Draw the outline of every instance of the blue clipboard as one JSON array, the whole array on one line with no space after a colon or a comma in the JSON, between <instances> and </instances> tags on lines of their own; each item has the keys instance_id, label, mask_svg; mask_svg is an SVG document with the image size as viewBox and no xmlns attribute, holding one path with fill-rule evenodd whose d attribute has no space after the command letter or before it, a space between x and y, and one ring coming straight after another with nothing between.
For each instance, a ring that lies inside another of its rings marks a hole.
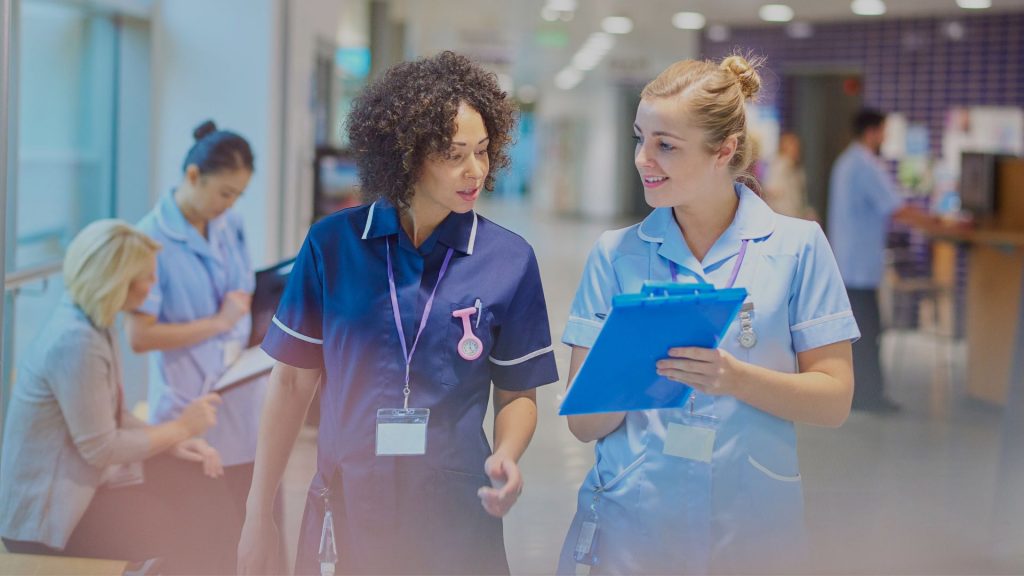
<instances>
[{"instance_id":1,"label":"blue clipboard","mask_svg":"<svg viewBox=\"0 0 1024 576\"><path fill-rule=\"evenodd\" d=\"M594 345L580 369L560 408L560 415L583 414L683 407L692 392L690 387L659 376L656 371L656 361L666 357L669 348L683 346L717 348L748 294L745 288L715 289L711 284L647 283L639 294L624 294L613 297L613 306Z\"/></svg>"}]
</instances>

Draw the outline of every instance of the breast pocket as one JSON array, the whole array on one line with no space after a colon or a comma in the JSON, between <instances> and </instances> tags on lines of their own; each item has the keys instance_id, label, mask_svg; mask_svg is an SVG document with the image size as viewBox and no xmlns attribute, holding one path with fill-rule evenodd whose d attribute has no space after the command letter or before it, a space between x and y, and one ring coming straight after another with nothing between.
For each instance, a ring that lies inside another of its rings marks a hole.
<instances>
[{"instance_id":1,"label":"breast pocket","mask_svg":"<svg viewBox=\"0 0 1024 576\"><path fill-rule=\"evenodd\" d=\"M448 330L444 345L444 354L445 360L442 381L446 387L474 386L478 384L490 385L490 370L489 357L494 343L493 326L493 316L489 309L484 306L468 317L468 332L462 318L454 316L457 312L475 307L476 298L460 303L451 303L448 315ZM474 337L480 341L473 344Z\"/></svg>"}]
</instances>

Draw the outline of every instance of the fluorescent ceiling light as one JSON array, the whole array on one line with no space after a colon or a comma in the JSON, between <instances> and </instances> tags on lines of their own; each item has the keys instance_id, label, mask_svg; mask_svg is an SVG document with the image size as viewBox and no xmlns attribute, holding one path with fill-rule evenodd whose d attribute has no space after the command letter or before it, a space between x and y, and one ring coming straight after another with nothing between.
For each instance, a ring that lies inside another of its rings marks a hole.
<instances>
[{"instance_id":1,"label":"fluorescent ceiling light","mask_svg":"<svg viewBox=\"0 0 1024 576\"><path fill-rule=\"evenodd\" d=\"M957 5L961 8L966 9L985 9L990 8L992 4L991 0L956 0Z\"/></svg>"},{"instance_id":2,"label":"fluorescent ceiling light","mask_svg":"<svg viewBox=\"0 0 1024 576\"><path fill-rule=\"evenodd\" d=\"M886 10L885 3L881 0L854 0L851 4L851 10L854 14L864 16L877 16L885 14Z\"/></svg>"},{"instance_id":3,"label":"fluorescent ceiling light","mask_svg":"<svg viewBox=\"0 0 1024 576\"><path fill-rule=\"evenodd\" d=\"M728 40L730 36L730 29L726 26L717 24L708 27L706 34L708 39L714 42L724 42Z\"/></svg>"},{"instance_id":4,"label":"fluorescent ceiling light","mask_svg":"<svg viewBox=\"0 0 1024 576\"><path fill-rule=\"evenodd\" d=\"M627 34L632 31L634 26L633 21L631 18L624 16L610 16L602 19L602 29L606 32L612 34Z\"/></svg>"},{"instance_id":5,"label":"fluorescent ceiling light","mask_svg":"<svg viewBox=\"0 0 1024 576\"><path fill-rule=\"evenodd\" d=\"M672 25L679 29L690 30L698 30L703 28L706 23L706 19L701 13L695 12L679 12L672 16Z\"/></svg>"},{"instance_id":6,"label":"fluorescent ceiling light","mask_svg":"<svg viewBox=\"0 0 1024 576\"><path fill-rule=\"evenodd\" d=\"M554 82L559 89L566 90L570 90L579 84L583 78L583 73L575 68L567 67L559 72L555 77Z\"/></svg>"},{"instance_id":7,"label":"fluorescent ceiling light","mask_svg":"<svg viewBox=\"0 0 1024 576\"><path fill-rule=\"evenodd\" d=\"M764 4L759 10L759 17L763 20L769 22L788 22L794 18L794 11L790 6L782 4Z\"/></svg>"},{"instance_id":8,"label":"fluorescent ceiling light","mask_svg":"<svg viewBox=\"0 0 1024 576\"><path fill-rule=\"evenodd\" d=\"M577 7L577 0L547 0L546 7L557 11L575 11Z\"/></svg>"}]
</instances>

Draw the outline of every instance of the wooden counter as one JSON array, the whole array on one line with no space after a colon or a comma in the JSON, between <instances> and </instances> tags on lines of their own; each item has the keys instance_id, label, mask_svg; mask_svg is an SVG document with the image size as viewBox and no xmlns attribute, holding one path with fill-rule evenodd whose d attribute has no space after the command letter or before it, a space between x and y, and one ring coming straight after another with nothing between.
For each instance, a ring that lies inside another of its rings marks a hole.
<instances>
[{"instance_id":1,"label":"wooden counter","mask_svg":"<svg viewBox=\"0 0 1024 576\"><path fill-rule=\"evenodd\" d=\"M968 245L968 260L965 326L968 351L966 392L973 398L999 405L1004 405L1011 373L1019 328L1017 322L1022 294L1022 280L1024 276L1024 232L1003 230L921 229L936 241L935 255L945 254L944 261L953 257L952 244ZM936 271L944 270L943 276L948 276L949 263L936 265Z\"/></svg>"}]
</instances>

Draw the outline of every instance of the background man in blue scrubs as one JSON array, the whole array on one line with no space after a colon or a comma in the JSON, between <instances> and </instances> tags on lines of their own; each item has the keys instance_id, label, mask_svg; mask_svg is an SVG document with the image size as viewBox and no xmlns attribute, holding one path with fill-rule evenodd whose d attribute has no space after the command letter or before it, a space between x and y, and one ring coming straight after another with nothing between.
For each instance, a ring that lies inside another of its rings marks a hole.
<instances>
[{"instance_id":1,"label":"background man in blue scrubs","mask_svg":"<svg viewBox=\"0 0 1024 576\"><path fill-rule=\"evenodd\" d=\"M900 407L884 394L884 381L879 358L881 326L877 290L883 275L886 236L890 219L907 223L916 223L928 220L928 216L916 207L907 205L879 155L884 139L885 115L877 110L863 109L853 118L854 140L837 159L832 169L829 188L828 235L847 289L853 312L863 336L853 346L855 377L853 409L892 413Z\"/></svg>"}]
</instances>

